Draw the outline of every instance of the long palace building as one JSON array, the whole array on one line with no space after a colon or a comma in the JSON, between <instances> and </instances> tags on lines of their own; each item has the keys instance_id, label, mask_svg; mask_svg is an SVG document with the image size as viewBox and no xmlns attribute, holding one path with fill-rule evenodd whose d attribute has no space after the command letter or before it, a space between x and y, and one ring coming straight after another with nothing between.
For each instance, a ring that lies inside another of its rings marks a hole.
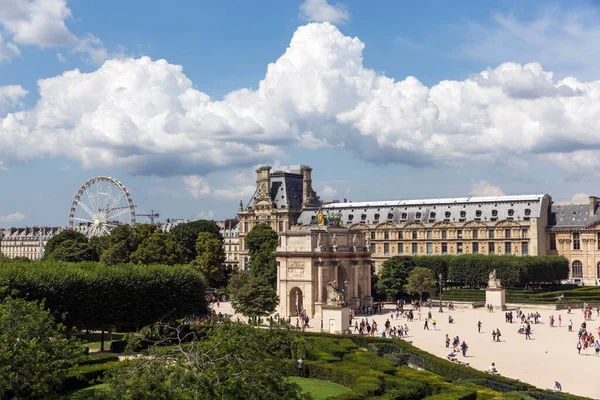
<instances>
[{"instance_id":1,"label":"long palace building","mask_svg":"<svg viewBox=\"0 0 600 400\"><path fill-rule=\"evenodd\" d=\"M327 204L321 201L312 189L311 169L305 165L297 173L271 172L269 167L260 167L257 171L257 191L246 206L241 205L239 210L240 260L247 264L247 253L244 249L244 236L258 223L268 223L276 232L285 232L293 227L316 225L318 211L335 217L344 228L365 233L367 248L371 251L376 272L387 258L398 255L489 254L504 255L562 255L569 259L571 268L569 281L589 285L600 285L600 219L599 198L590 195L588 201L572 202L554 202L549 194L485 197L471 197L416 200L378 201Z\"/></svg>"}]
</instances>

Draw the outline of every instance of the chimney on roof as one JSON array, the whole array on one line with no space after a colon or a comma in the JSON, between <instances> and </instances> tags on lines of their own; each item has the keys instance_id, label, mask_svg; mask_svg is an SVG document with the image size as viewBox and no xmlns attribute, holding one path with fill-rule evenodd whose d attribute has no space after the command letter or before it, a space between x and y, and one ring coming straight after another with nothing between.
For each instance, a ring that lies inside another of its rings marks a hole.
<instances>
[{"instance_id":1,"label":"chimney on roof","mask_svg":"<svg viewBox=\"0 0 600 400\"><path fill-rule=\"evenodd\" d=\"M256 170L257 176L256 181L258 193L256 200L263 199L270 199L270 174L271 166L261 166Z\"/></svg>"},{"instance_id":2,"label":"chimney on roof","mask_svg":"<svg viewBox=\"0 0 600 400\"><path fill-rule=\"evenodd\" d=\"M303 197L302 207L310 207L313 205L312 188L312 179L311 174L312 170L309 166L303 165L300 168L303 179L303 187L302 192Z\"/></svg>"},{"instance_id":3,"label":"chimney on roof","mask_svg":"<svg viewBox=\"0 0 600 400\"><path fill-rule=\"evenodd\" d=\"M589 214L591 216L595 214L596 208L597 207L599 198L595 196L589 196L590 211Z\"/></svg>"}]
</instances>

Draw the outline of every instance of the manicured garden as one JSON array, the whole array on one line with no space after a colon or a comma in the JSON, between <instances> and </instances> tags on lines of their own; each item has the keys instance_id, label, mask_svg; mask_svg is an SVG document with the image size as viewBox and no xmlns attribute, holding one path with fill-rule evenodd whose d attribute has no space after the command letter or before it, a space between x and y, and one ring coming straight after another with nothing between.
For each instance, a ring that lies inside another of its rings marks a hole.
<instances>
[{"instance_id":1,"label":"manicured garden","mask_svg":"<svg viewBox=\"0 0 600 400\"><path fill-rule=\"evenodd\" d=\"M565 304L580 305L585 302L590 303L600 303L600 287L596 286L580 287L574 287L571 285L566 285L562 288L558 286L542 289L510 289L506 291L506 301L510 303L552 304ZM444 301L468 301L472 302L485 301L485 290L474 288L456 288L444 290L442 297Z\"/></svg>"},{"instance_id":2,"label":"manicured garden","mask_svg":"<svg viewBox=\"0 0 600 400\"><path fill-rule=\"evenodd\" d=\"M289 377L288 380L299 385L305 393L309 393L314 400L323 400L343 394L351 390L350 389L338 384L318 379L297 377Z\"/></svg>"}]
</instances>

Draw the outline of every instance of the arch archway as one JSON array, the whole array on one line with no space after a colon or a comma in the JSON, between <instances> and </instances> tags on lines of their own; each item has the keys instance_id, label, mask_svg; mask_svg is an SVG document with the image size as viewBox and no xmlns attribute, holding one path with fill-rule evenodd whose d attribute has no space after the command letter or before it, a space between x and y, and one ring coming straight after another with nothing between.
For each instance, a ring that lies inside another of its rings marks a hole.
<instances>
[{"instance_id":1,"label":"arch archway","mask_svg":"<svg viewBox=\"0 0 600 400\"><path fill-rule=\"evenodd\" d=\"M301 311L303 310L303 293L301 289L297 287L295 287L290 290L289 301L289 316L299 316Z\"/></svg>"},{"instance_id":2,"label":"arch archway","mask_svg":"<svg viewBox=\"0 0 600 400\"><path fill-rule=\"evenodd\" d=\"M349 280L349 276L345 267L339 264L338 269L338 275L337 279L338 289L343 295L343 299L346 304L349 300L349 295L348 293L351 287L351 284Z\"/></svg>"}]
</instances>

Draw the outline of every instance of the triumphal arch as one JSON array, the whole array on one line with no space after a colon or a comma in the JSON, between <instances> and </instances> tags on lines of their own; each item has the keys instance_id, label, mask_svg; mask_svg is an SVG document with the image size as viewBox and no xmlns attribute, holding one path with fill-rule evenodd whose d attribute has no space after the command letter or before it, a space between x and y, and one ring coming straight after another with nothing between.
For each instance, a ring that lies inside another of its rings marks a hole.
<instances>
[{"instance_id":1,"label":"triumphal arch","mask_svg":"<svg viewBox=\"0 0 600 400\"><path fill-rule=\"evenodd\" d=\"M278 247L276 251L277 263L277 288L280 301L278 309L280 316L287 317L297 316L302 310L311 318L321 319L323 306L333 303L350 307L372 306L371 287L372 262L370 252L366 246L365 237L363 233L336 226L326 226L322 220L315 226L295 227L288 231L280 233Z\"/></svg>"}]
</instances>

